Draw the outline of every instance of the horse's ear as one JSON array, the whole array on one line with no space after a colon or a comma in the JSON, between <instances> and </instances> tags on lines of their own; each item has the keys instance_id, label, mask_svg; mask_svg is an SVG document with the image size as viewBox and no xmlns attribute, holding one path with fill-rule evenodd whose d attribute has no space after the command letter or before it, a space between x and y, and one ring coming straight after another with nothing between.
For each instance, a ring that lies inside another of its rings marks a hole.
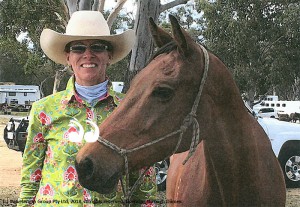
<instances>
[{"instance_id":1,"label":"horse's ear","mask_svg":"<svg viewBox=\"0 0 300 207\"><path fill-rule=\"evenodd\" d=\"M174 38L177 43L179 49L181 53L183 53L184 56L187 56L188 54L188 46L187 41L185 35L185 30L183 30L179 24L177 19L172 15L169 15L169 17L172 27L173 34Z\"/></svg>"},{"instance_id":2,"label":"horse's ear","mask_svg":"<svg viewBox=\"0 0 300 207\"><path fill-rule=\"evenodd\" d=\"M150 17L149 20L149 25L150 31L154 40L154 42L157 47L161 47L166 44L172 41L173 39L170 34L169 34L165 31L159 27L157 26L152 17Z\"/></svg>"}]
</instances>

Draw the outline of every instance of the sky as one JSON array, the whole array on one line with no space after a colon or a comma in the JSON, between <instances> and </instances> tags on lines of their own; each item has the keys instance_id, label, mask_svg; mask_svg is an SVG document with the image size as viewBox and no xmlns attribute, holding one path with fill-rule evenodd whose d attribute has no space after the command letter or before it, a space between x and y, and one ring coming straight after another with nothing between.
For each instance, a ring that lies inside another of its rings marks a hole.
<instances>
[{"instance_id":1,"label":"sky","mask_svg":"<svg viewBox=\"0 0 300 207\"><path fill-rule=\"evenodd\" d=\"M135 10L135 8L134 4L135 0L127 0L123 7L126 11L127 9L127 12L131 12L131 11ZM116 4L115 0L106 0L105 4L105 8L103 9L107 10L111 10Z\"/></svg>"},{"instance_id":2,"label":"sky","mask_svg":"<svg viewBox=\"0 0 300 207\"><path fill-rule=\"evenodd\" d=\"M135 1L136 0L127 0L125 4L124 5L124 9L128 10L127 11L127 12L134 11L136 10ZM105 10L111 10L116 4L115 0L106 0L105 6ZM174 1L175 0L161 0L161 4L166 4L166 3ZM194 0L190 0L188 1L194 3Z\"/></svg>"}]
</instances>

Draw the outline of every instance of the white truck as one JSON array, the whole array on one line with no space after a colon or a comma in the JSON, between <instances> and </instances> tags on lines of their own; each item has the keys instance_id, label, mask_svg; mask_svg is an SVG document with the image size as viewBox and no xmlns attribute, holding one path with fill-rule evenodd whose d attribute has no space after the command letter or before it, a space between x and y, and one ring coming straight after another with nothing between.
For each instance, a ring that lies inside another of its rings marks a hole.
<instances>
[{"instance_id":1,"label":"white truck","mask_svg":"<svg viewBox=\"0 0 300 207\"><path fill-rule=\"evenodd\" d=\"M18 111L23 111L27 110L31 107L32 103L40 99L40 93L39 86L31 85L0 85L0 105L2 109L10 109Z\"/></svg>"},{"instance_id":2,"label":"white truck","mask_svg":"<svg viewBox=\"0 0 300 207\"><path fill-rule=\"evenodd\" d=\"M278 112L280 114L287 114L289 115L296 112L296 113L300 113L300 101L286 101L280 100L279 101L278 96L272 95L268 95L259 103L253 106L253 112L254 110L257 114L258 113L260 109L268 108L272 108Z\"/></svg>"},{"instance_id":3,"label":"white truck","mask_svg":"<svg viewBox=\"0 0 300 207\"><path fill-rule=\"evenodd\" d=\"M245 103L246 108L248 109L249 113L253 114L257 119L258 122L264 130L268 136L272 145L272 150L273 148L274 153L278 159L282 169L287 187L292 188L300 188L300 123L295 123L280 121L274 118L264 118L260 117ZM267 166L268 160L265 160ZM272 173L271 170L270 168L270 173ZM264 159L263 157L260 159Z\"/></svg>"}]
</instances>

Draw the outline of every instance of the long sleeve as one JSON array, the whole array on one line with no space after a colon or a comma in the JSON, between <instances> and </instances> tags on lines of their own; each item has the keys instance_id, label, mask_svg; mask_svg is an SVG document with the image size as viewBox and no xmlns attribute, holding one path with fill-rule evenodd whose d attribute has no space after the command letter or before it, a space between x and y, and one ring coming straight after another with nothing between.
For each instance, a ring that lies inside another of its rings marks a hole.
<instances>
[{"instance_id":1,"label":"long sleeve","mask_svg":"<svg viewBox=\"0 0 300 207\"><path fill-rule=\"evenodd\" d=\"M30 119L29 123L27 140L24 152L23 159L23 163L21 173L21 190L18 202L18 207L25 206L31 206L30 203L34 200L37 193L42 176L41 171L42 173L43 164L45 156L45 152L47 147L46 143L44 140L42 132L42 124L39 116L35 112L35 104L33 104L32 109L30 115Z\"/></svg>"}]
</instances>

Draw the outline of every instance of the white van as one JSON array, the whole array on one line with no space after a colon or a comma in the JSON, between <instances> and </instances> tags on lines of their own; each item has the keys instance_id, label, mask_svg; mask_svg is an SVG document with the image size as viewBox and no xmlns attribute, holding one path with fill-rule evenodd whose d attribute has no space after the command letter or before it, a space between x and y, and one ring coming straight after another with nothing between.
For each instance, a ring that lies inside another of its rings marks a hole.
<instances>
[{"instance_id":1,"label":"white van","mask_svg":"<svg viewBox=\"0 0 300 207\"><path fill-rule=\"evenodd\" d=\"M278 118L278 113L276 109L272 108L262 108L258 110L257 115L257 116L262 117L270 118L274 118L278 119L279 117Z\"/></svg>"}]
</instances>

